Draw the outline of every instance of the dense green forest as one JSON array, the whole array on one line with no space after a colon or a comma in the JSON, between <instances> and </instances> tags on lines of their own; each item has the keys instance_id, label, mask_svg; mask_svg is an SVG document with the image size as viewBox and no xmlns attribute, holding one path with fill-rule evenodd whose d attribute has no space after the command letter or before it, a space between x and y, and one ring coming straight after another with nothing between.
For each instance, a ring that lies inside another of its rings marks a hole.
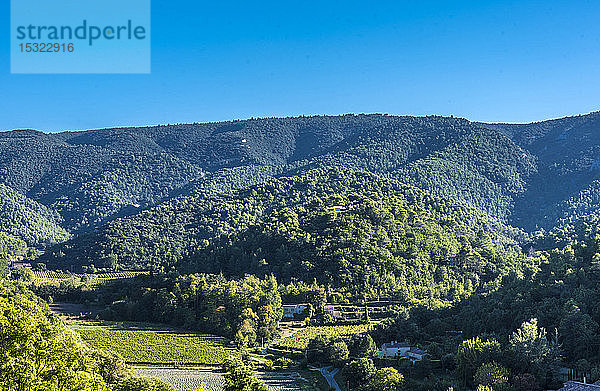
<instances>
[{"instance_id":1,"label":"dense green forest","mask_svg":"<svg viewBox=\"0 0 600 391\"><path fill-rule=\"evenodd\" d=\"M568 366L588 375L588 380L593 381L600 379L600 358L597 348L600 344L599 292L600 272L600 239L596 239L555 250L541 256L536 269L527 271L523 274L513 273L507 275L490 291L474 295L452 307L435 309L418 306L408 310L395 319L381 323L372 334L377 343L392 340L433 341L434 345L429 348L433 359L445 360L450 367L461 365L460 346L470 338L493 341L493 352L474 360L464 380L472 383L477 368L486 363L496 362L508 369L512 383L531 375L534 386L516 389L544 389L556 385L556 374L559 366ZM530 345L515 353L515 331L526 325ZM471 340L475 345L484 343ZM455 334L455 330L460 330L460 335ZM478 350L486 350L481 345Z\"/></svg>"},{"instance_id":2,"label":"dense green forest","mask_svg":"<svg viewBox=\"0 0 600 391\"><path fill-rule=\"evenodd\" d=\"M211 196L185 197L162 205L132 217L114 220L96 232L81 235L46 252L38 261L52 268L78 270L83 265L128 269L134 268L160 270L194 257L221 235L237 232L256 222L262 217L287 207L294 207L338 194L343 196L355 193L380 197L385 195L422 209L424 213L432 213L441 218L455 219L468 226L472 232L482 230L498 245L516 244L516 239L525 237L522 232L498 222L464 203L433 196L427 192L391 179L387 179L370 173L338 168L311 170L299 176L274 179L243 189L224 194L217 193ZM327 206L323 205L320 212L326 212Z\"/></svg>"},{"instance_id":3,"label":"dense green forest","mask_svg":"<svg viewBox=\"0 0 600 391\"><path fill-rule=\"evenodd\" d=\"M60 225L69 232L90 231L118 217L131 215L177 197L198 195L202 190L227 191L261 181L271 176L294 175L312 168L328 166L342 166L379 173L428 190L434 194L464 201L496 218L532 231L537 225L548 229L569 216L581 216L595 206L597 170L594 131L599 115L590 115L527 125L493 125L473 123L463 119L438 117L400 117L380 115L355 115L257 119L219 123L176 125L141 128L124 128L50 134L27 130L0 133L0 182L61 215ZM556 153L569 148L570 154ZM221 170L225 172L226 181L222 181Z\"/></svg>"},{"instance_id":4,"label":"dense green forest","mask_svg":"<svg viewBox=\"0 0 600 391\"><path fill-rule=\"evenodd\" d=\"M50 135L32 131L17 131L0 134L0 177L2 182L16 191L45 206L61 216L61 226L70 231L89 229L121 214L131 214L169 197L170 193L203 175L203 171L198 167L152 147L142 138L117 134L100 136L101 132L91 132L87 134L68 134Z\"/></svg>"},{"instance_id":5,"label":"dense green forest","mask_svg":"<svg viewBox=\"0 0 600 391\"><path fill-rule=\"evenodd\" d=\"M69 238L68 232L59 225L61 221L59 215L44 206L3 184L0 184L0 231L11 235L21 239L31 246L42 246L61 242Z\"/></svg>"},{"instance_id":6,"label":"dense green forest","mask_svg":"<svg viewBox=\"0 0 600 391\"><path fill-rule=\"evenodd\" d=\"M526 192L516 199L513 212L512 224L530 230L541 228L550 229L557 225L585 216L598 208L598 179L600 179L600 134L598 130L600 123L600 112L590 114L520 125L508 124L481 124L487 128L494 129L507 135L519 146L535 156L537 173L529 178Z\"/></svg>"},{"instance_id":7,"label":"dense green forest","mask_svg":"<svg viewBox=\"0 0 600 391\"><path fill-rule=\"evenodd\" d=\"M471 334L495 331L501 335L506 333L509 329L530 318L537 318L540 325L551 331L557 330L563 353L567 361L587 360L599 364L600 358L597 347L600 343L598 331L600 320L598 284L600 280L600 241L596 239L584 243L553 250L546 256L542 257L538 272L524 279L508 278L497 292L483 298L473 298L477 303L467 301L459 306L460 315L463 320L462 327Z\"/></svg>"},{"instance_id":8,"label":"dense green forest","mask_svg":"<svg viewBox=\"0 0 600 391\"><path fill-rule=\"evenodd\" d=\"M598 113L524 125L482 124L456 118L434 117L400 117L381 115L358 115L255 119L220 123L172 125L142 128L123 128L49 134L29 130L0 133L0 178L4 200L2 216L12 216L1 225L7 231L19 229L19 237L34 245L65 240L67 232L76 234L90 232L122 217L140 215L155 206L173 208L218 194L226 194L275 177L298 175L315 168L337 166L372 172L430 191L434 195L465 202L496 219L531 232L539 228L549 229L569 223L593 213L598 205L598 144L597 135Z\"/></svg>"},{"instance_id":9,"label":"dense green forest","mask_svg":"<svg viewBox=\"0 0 600 391\"><path fill-rule=\"evenodd\" d=\"M246 273L257 275L274 275L287 284L293 280L314 281L356 297L375 298L380 295L393 295L406 302L431 298L451 300L470 294L480 286L507 272L524 266L529 262L517 252L494 244L490 236L484 232L485 223L464 211L452 210L453 204L424 194L415 193L416 198L421 196L421 202L407 202L406 197L392 196L335 195L318 199L294 208L286 208L272 212L247 229L218 238L178 267L179 271L222 273L231 276L241 276Z\"/></svg>"},{"instance_id":10,"label":"dense green forest","mask_svg":"<svg viewBox=\"0 0 600 391\"><path fill-rule=\"evenodd\" d=\"M228 192L274 176L298 174L308 169L327 166L342 166L379 173L428 190L435 194L465 201L495 218L532 231L539 227L550 229L558 224L590 213L597 206L598 152L597 127L599 114L594 114L524 125L482 124L454 118L434 117L399 117L380 115L359 115L256 119L221 123L174 125L143 128L124 128L50 134L33 131L4 132L0 134L0 182L60 216L59 225L70 232L90 231L116 218L134 214L169 200L215 192Z\"/></svg>"}]
</instances>

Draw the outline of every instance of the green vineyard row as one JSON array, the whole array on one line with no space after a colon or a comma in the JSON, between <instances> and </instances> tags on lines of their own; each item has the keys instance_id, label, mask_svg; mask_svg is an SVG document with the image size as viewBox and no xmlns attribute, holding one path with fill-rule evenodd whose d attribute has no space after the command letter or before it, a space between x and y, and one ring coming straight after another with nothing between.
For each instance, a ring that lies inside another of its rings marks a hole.
<instances>
[{"instance_id":1,"label":"green vineyard row","mask_svg":"<svg viewBox=\"0 0 600 391\"><path fill-rule=\"evenodd\" d=\"M33 280L40 281L64 280L71 279L75 279L80 280L86 277L90 281L98 280L103 281L118 279L132 278L144 274L148 274L148 272L138 271L104 273L92 274L79 274L49 271L32 271Z\"/></svg>"},{"instance_id":2,"label":"green vineyard row","mask_svg":"<svg viewBox=\"0 0 600 391\"><path fill-rule=\"evenodd\" d=\"M226 357L230 354L224 347L226 340L217 336L198 334L189 334L166 331L142 330L114 330L82 327L77 329L83 340L93 348L113 351L118 353L129 363L185 365L207 365L214 366L222 364Z\"/></svg>"},{"instance_id":3,"label":"green vineyard row","mask_svg":"<svg viewBox=\"0 0 600 391\"><path fill-rule=\"evenodd\" d=\"M289 337L277 342L276 347L280 348L301 350L306 349L310 340L320 335L323 335L331 337L339 337L357 334L361 334L367 332L371 326L367 324L362 325L354 325L332 326L307 327Z\"/></svg>"}]
</instances>

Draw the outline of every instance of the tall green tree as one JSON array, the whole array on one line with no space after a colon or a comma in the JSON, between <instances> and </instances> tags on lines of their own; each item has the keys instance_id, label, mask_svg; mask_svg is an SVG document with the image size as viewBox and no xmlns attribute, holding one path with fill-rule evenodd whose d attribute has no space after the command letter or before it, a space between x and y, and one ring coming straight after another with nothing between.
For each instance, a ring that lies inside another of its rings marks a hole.
<instances>
[{"instance_id":1,"label":"tall green tree","mask_svg":"<svg viewBox=\"0 0 600 391\"><path fill-rule=\"evenodd\" d=\"M0 349L3 353L0 357L0 388L9 391L26 391L101 390L107 389L107 385L97 369L97 365L76 334L59 321L49 318L35 303L23 298L15 297L0 297Z\"/></svg>"},{"instance_id":2,"label":"tall green tree","mask_svg":"<svg viewBox=\"0 0 600 391\"><path fill-rule=\"evenodd\" d=\"M549 381L552 375L552 371L556 370L558 366L560 358L559 344L555 341L552 342L548 340L546 330L538 326L538 320L534 318L523 323L518 330L513 333L509 341L512 352L515 354L516 364L525 372L529 369L536 377L544 382Z\"/></svg>"},{"instance_id":3,"label":"tall green tree","mask_svg":"<svg viewBox=\"0 0 600 391\"><path fill-rule=\"evenodd\" d=\"M456 356L457 372L465 384L472 384L475 373L482 364L500 359L501 348L500 344L495 340L482 340L478 337L463 341L460 345Z\"/></svg>"},{"instance_id":4,"label":"tall green tree","mask_svg":"<svg viewBox=\"0 0 600 391\"><path fill-rule=\"evenodd\" d=\"M486 363L479 367L476 372L474 376L474 383L478 385L488 386L493 387L497 385L504 384L508 383L508 371L502 366L494 362L490 363Z\"/></svg>"},{"instance_id":5,"label":"tall green tree","mask_svg":"<svg viewBox=\"0 0 600 391\"><path fill-rule=\"evenodd\" d=\"M354 388L361 384L366 383L370 377L374 375L376 371L376 368L374 364L372 359L368 358L359 358L352 361L345 366L342 370L343 375L348 382L350 387Z\"/></svg>"},{"instance_id":6,"label":"tall green tree","mask_svg":"<svg viewBox=\"0 0 600 391\"><path fill-rule=\"evenodd\" d=\"M269 391L268 387L262 382L255 377L253 373L242 361L237 358L231 358L226 360L223 367L226 372L224 376L225 382L224 391Z\"/></svg>"},{"instance_id":7,"label":"tall green tree","mask_svg":"<svg viewBox=\"0 0 600 391\"><path fill-rule=\"evenodd\" d=\"M385 367L378 370L373 374L365 385L361 389L361 391L399 391L402 389L404 382L404 376L400 373L393 367Z\"/></svg>"}]
</instances>

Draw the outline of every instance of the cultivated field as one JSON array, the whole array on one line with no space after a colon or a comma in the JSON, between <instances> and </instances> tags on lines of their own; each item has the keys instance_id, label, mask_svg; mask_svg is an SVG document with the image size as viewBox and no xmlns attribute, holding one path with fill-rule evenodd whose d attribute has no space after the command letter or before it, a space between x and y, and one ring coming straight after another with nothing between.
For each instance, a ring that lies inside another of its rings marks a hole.
<instances>
[{"instance_id":1,"label":"cultivated field","mask_svg":"<svg viewBox=\"0 0 600 391\"><path fill-rule=\"evenodd\" d=\"M64 281L71 281L75 284L80 284L85 283L89 285L97 285L111 280L132 278L141 275L147 274L149 272L137 271L105 273L87 274L79 274L49 271L32 271L31 273L34 284L48 284L57 285Z\"/></svg>"},{"instance_id":2,"label":"cultivated field","mask_svg":"<svg viewBox=\"0 0 600 391\"><path fill-rule=\"evenodd\" d=\"M165 330L142 328L137 329L130 327L124 329L114 325L94 326L80 325L73 327L91 347L114 351L118 353L129 363L180 365L201 365L214 366L222 364L225 358L232 353L224 348L227 341L223 338L211 335L181 332L170 330Z\"/></svg>"},{"instance_id":3,"label":"cultivated field","mask_svg":"<svg viewBox=\"0 0 600 391\"><path fill-rule=\"evenodd\" d=\"M330 326L307 327L285 339L280 340L275 346L278 348L284 348L302 350L306 348L310 340L319 335L323 335L335 337L336 336L342 336L365 333L369 330L370 326L366 324L364 325Z\"/></svg>"},{"instance_id":4,"label":"cultivated field","mask_svg":"<svg viewBox=\"0 0 600 391\"><path fill-rule=\"evenodd\" d=\"M195 390L203 384L208 391L223 391L224 387L224 380L221 373L207 369L182 369L164 368L142 367L136 367L135 371L141 375L146 376L155 377L172 384L180 391Z\"/></svg>"},{"instance_id":5,"label":"cultivated field","mask_svg":"<svg viewBox=\"0 0 600 391\"><path fill-rule=\"evenodd\" d=\"M223 391L224 387L224 380L220 372L204 368L184 369L161 368L151 367L136 367L135 371L141 375L157 377L174 385L179 391L194 390L202 384L210 391ZM326 383L318 373L311 373L307 371L285 371L281 372L261 372L257 373L257 377L263 381L273 391L316 391L327 390Z\"/></svg>"}]
</instances>

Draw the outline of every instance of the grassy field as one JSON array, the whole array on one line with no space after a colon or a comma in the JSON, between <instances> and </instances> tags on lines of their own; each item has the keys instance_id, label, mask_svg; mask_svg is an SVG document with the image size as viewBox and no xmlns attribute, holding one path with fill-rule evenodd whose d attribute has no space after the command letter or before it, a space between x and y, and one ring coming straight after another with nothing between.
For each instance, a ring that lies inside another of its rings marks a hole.
<instances>
[{"instance_id":1,"label":"grassy field","mask_svg":"<svg viewBox=\"0 0 600 391\"><path fill-rule=\"evenodd\" d=\"M143 324L138 325L132 324L105 324L98 326L89 326L79 325L73 327L90 347L113 351L118 353L129 363L180 365L201 365L214 366L222 364L225 358L232 353L224 348L227 341L223 338L211 335L181 332L173 330L167 330Z\"/></svg>"},{"instance_id":2,"label":"grassy field","mask_svg":"<svg viewBox=\"0 0 600 391\"><path fill-rule=\"evenodd\" d=\"M310 340L319 335L323 335L335 337L336 336L343 336L363 333L369 330L370 326L366 324L364 325L334 326L320 326L316 327L312 326L305 328L289 337L281 340L276 345L277 348L285 348L301 350L306 348Z\"/></svg>"}]
</instances>

